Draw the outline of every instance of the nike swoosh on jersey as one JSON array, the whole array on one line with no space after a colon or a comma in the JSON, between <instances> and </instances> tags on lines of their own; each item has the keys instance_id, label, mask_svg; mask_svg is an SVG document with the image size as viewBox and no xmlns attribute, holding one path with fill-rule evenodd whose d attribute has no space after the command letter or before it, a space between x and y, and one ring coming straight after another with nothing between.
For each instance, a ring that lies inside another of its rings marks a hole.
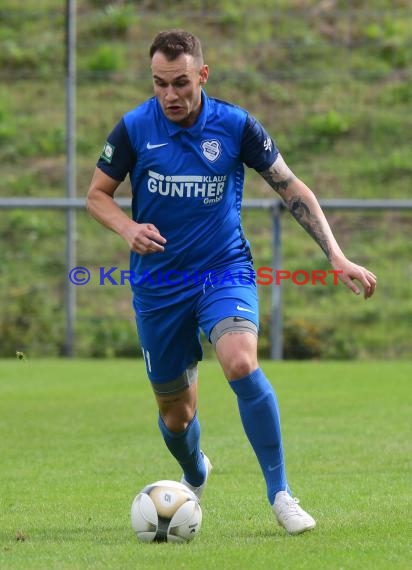
<instances>
[{"instance_id":1,"label":"nike swoosh on jersey","mask_svg":"<svg viewBox=\"0 0 412 570\"><path fill-rule=\"evenodd\" d=\"M247 308L242 307L238 305L237 305L236 309L239 311L244 311L252 313L253 313L255 312Z\"/></svg>"},{"instance_id":2,"label":"nike swoosh on jersey","mask_svg":"<svg viewBox=\"0 0 412 570\"><path fill-rule=\"evenodd\" d=\"M153 144L152 144L149 142L148 141L146 148L149 150L159 148L167 145L170 143Z\"/></svg>"}]
</instances>

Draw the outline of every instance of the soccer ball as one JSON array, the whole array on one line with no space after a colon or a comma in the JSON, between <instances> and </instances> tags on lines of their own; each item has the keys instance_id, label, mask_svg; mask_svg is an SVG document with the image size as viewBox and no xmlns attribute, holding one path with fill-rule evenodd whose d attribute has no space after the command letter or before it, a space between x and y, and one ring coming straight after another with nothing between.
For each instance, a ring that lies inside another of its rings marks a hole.
<instances>
[{"instance_id":1,"label":"soccer ball","mask_svg":"<svg viewBox=\"0 0 412 570\"><path fill-rule=\"evenodd\" d=\"M198 497L182 483L169 480L162 480L150 484L143 488L133 501L131 509L131 521L132 527L138 539L143 542L160 542L183 543L192 540L201 529L202 513Z\"/></svg>"}]
</instances>

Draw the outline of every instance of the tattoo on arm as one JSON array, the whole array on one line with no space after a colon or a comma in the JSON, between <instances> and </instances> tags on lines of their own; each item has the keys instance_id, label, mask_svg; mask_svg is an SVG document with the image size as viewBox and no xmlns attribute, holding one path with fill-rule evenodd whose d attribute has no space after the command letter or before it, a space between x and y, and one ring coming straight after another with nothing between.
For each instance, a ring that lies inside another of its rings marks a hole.
<instances>
[{"instance_id":1,"label":"tattoo on arm","mask_svg":"<svg viewBox=\"0 0 412 570\"><path fill-rule=\"evenodd\" d=\"M259 173L265 180L280 196L284 201L291 214L316 242L321 247L329 261L331 258L331 252L329 240L323 222L316 213L311 212L310 208L303 195L292 195L294 183L297 179L285 162L280 153L273 164L267 169Z\"/></svg>"},{"instance_id":2,"label":"tattoo on arm","mask_svg":"<svg viewBox=\"0 0 412 570\"><path fill-rule=\"evenodd\" d=\"M280 171L273 165L265 171L259 173L266 181L273 190L278 193L281 198L285 199L285 193L291 181L295 178L291 171L289 170L286 176L283 177Z\"/></svg>"},{"instance_id":3,"label":"tattoo on arm","mask_svg":"<svg viewBox=\"0 0 412 570\"><path fill-rule=\"evenodd\" d=\"M272 188L274 190L279 193L282 198L284 198L284 193L287 189L292 178L288 178L279 180L276 175L278 173L272 167L260 173L266 181Z\"/></svg>"},{"instance_id":4,"label":"tattoo on arm","mask_svg":"<svg viewBox=\"0 0 412 570\"><path fill-rule=\"evenodd\" d=\"M331 259L331 253L328 239L322 226L321 222L316 215L312 214L309 207L301 197L295 196L288 200L287 205L292 215L305 230L309 233L322 249L329 260Z\"/></svg>"}]
</instances>

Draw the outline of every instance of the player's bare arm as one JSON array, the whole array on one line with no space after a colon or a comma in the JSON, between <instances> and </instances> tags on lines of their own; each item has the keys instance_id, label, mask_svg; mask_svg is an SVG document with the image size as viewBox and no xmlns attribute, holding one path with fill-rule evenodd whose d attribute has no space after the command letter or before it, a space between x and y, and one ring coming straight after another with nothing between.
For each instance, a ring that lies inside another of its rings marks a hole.
<instances>
[{"instance_id":1,"label":"player's bare arm","mask_svg":"<svg viewBox=\"0 0 412 570\"><path fill-rule=\"evenodd\" d=\"M103 225L122 236L128 244L130 249L142 255L158 252L163 252L166 240L160 233L158 229L152 224L139 224L130 219L124 211L118 206L114 200L114 194L120 183L116 180L110 177L97 167L96 168L90 186L87 197L87 209L92 216Z\"/></svg>"},{"instance_id":2,"label":"player's bare arm","mask_svg":"<svg viewBox=\"0 0 412 570\"><path fill-rule=\"evenodd\" d=\"M363 286L365 300L373 295L376 285L376 276L364 267L354 264L346 258L336 241L330 227L315 195L301 180L294 175L285 162L280 153L270 168L260 173L272 188L278 193L293 216L299 223L318 244L324 252L334 269L340 271L339 276L343 283L351 289L354 293L359 294L360 290L353 281L358 280Z\"/></svg>"}]
</instances>

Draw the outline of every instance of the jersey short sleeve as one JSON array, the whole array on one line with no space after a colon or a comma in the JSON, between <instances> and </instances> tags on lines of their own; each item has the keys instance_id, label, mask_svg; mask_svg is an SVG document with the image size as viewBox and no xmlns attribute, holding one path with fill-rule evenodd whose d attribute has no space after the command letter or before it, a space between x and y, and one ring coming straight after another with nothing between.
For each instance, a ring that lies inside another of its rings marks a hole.
<instances>
[{"instance_id":1,"label":"jersey short sleeve","mask_svg":"<svg viewBox=\"0 0 412 570\"><path fill-rule=\"evenodd\" d=\"M273 140L260 123L252 116L248 115L245 126L241 146L241 159L248 167L253 168L257 171L260 172L270 167L275 160L279 152Z\"/></svg>"},{"instance_id":2,"label":"jersey short sleeve","mask_svg":"<svg viewBox=\"0 0 412 570\"><path fill-rule=\"evenodd\" d=\"M97 165L103 172L112 178L119 181L123 181L127 175L132 169L136 162L136 153L132 146L125 124L124 119L121 119L113 129L109 135L107 140L104 145L102 152L98 160Z\"/></svg>"}]
</instances>

